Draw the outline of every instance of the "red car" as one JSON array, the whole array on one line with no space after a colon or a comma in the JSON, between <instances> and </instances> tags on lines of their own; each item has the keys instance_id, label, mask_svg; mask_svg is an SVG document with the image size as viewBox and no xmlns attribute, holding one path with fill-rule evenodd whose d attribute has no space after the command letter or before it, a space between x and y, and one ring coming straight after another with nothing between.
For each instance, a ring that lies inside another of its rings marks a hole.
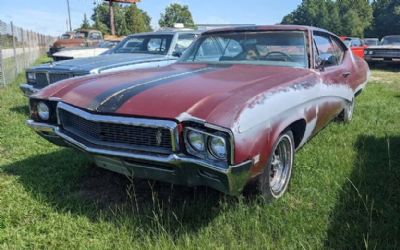
<instances>
[{"instance_id":1,"label":"red car","mask_svg":"<svg viewBox=\"0 0 400 250\"><path fill-rule=\"evenodd\" d=\"M364 58L364 49L368 47L364 42L362 39L353 37L342 37L344 36L340 37L347 47L348 47L352 50L353 54L361 58Z\"/></svg>"},{"instance_id":2,"label":"red car","mask_svg":"<svg viewBox=\"0 0 400 250\"><path fill-rule=\"evenodd\" d=\"M247 184L252 183L267 198L280 198L286 190L291 176L295 152L333 119L338 118L344 121L351 121L355 97L366 85L369 69L365 61L353 56L337 36L325 30L303 26L290 26L278 25L243 27L207 31L184 53L179 62L163 68L128 71L69 79L49 86L30 97L31 118L26 122L43 137L56 144L74 147L91 155L98 167L137 177L193 186L205 185L232 195L240 194Z\"/></svg>"}]
</instances>

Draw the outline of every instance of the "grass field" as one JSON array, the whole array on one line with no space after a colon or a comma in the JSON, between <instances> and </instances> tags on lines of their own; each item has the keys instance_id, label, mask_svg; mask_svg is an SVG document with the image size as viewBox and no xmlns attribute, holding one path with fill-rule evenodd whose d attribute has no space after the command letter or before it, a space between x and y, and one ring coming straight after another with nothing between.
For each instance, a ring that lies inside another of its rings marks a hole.
<instances>
[{"instance_id":1,"label":"grass field","mask_svg":"<svg viewBox=\"0 0 400 250\"><path fill-rule=\"evenodd\" d=\"M288 192L281 200L268 204L256 197L251 199L226 197L210 189L202 188L195 189L145 181L133 180L94 167L90 160L70 149L56 147L37 136L23 123L28 116L27 100L19 91L18 86L24 79L22 75L9 87L0 89L0 248L9 249L34 248L77 249L235 249L242 248L257 249L400 249L400 70L373 69L370 83L365 92L357 98L354 119L349 125L332 123L297 153L292 181Z\"/></svg>"}]
</instances>

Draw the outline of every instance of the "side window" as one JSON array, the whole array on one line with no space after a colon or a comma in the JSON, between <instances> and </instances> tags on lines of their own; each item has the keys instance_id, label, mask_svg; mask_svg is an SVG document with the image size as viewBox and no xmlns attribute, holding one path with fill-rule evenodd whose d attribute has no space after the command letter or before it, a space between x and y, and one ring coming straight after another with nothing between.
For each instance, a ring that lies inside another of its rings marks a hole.
<instances>
[{"instance_id":1,"label":"side window","mask_svg":"<svg viewBox=\"0 0 400 250\"><path fill-rule=\"evenodd\" d=\"M147 48L148 51L151 52L164 52L166 49L166 41L165 39L157 38L151 38L148 43Z\"/></svg>"},{"instance_id":2,"label":"side window","mask_svg":"<svg viewBox=\"0 0 400 250\"><path fill-rule=\"evenodd\" d=\"M178 38L174 51L174 53L183 53L192 43L195 40L196 36L195 34L180 34L178 37Z\"/></svg>"},{"instance_id":3,"label":"side window","mask_svg":"<svg viewBox=\"0 0 400 250\"><path fill-rule=\"evenodd\" d=\"M89 39L96 40L101 40L102 38L101 34L98 32L92 32L91 34L90 32Z\"/></svg>"},{"instance_id":4,"label":"side window","mask_svg":"<svg viewBox=\"0 0 400 250\"><path fill-rule=\"evenodd\" d=\"M331 37L331 41L332 40L335 51L334 54L336 58L337 63L340 64L343 60L345 52L343 48L335 38Z\"/></svg>"},{"instance_id":5,"label":"side window","mask_svg":"<svg viewBox=\"0 0 400 250\"><path fill-rule=\"evenodd\" d=\"M314 41L316 48L317 52L316 59L316 64L319 65L324 61L325 61L325 67L333 66L337 65L337 61L335 55L335 48L331 40L328 36L321 35L317 33L318 34L314 34Z\"/></svg>"}]
</instances>

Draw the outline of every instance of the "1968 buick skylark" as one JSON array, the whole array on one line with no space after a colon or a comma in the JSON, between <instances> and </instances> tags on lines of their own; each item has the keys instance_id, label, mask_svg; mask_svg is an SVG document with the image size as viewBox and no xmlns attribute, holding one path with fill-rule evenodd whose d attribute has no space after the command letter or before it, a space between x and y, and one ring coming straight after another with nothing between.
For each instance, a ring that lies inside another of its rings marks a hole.
<instances>
[{"instance_id":1,"label":"1968 buick skylark","mask_svg":"<svg viewBox=\"0 0 400 250\"><path fill-rule=\"evenodd\" d=\"M30 98L31 119L26 122L39 134L53 143L77 148L92 156L97 166L136 177L192 186L204 185L232 195L240 194L246 185L251 183L266 198L274 199L282 196L286 190L291 176L295 151L332 120L336 118L345 121L351 121L356 94L362 91L368 79L369 69L365 61L353 55L337 36L327 31L311 27L278 25L231 28L207 31L184 53L179 62L163 68L129 71L65 80L45 88Z\"/></svg>"}]
</instances>

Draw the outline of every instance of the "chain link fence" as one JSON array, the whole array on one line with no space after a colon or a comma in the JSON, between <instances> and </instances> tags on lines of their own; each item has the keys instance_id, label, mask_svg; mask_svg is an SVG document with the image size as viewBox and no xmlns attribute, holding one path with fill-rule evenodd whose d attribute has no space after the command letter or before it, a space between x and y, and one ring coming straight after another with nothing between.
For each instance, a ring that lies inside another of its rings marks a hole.
<instances>
[{"instance_id":1,"label":"chain link fence","mask_svg":"<svg viewBox=\"0 0 400 250\"><path fill-rule=\"evenodd\" d=\"M7 23L0 20L0 87L11 83L17 76L21 72L41 56L45 54L49 46L56 38L49 36L26 30L16 26L14 26L12 22Z\"/></svg>"}]
</instances>

